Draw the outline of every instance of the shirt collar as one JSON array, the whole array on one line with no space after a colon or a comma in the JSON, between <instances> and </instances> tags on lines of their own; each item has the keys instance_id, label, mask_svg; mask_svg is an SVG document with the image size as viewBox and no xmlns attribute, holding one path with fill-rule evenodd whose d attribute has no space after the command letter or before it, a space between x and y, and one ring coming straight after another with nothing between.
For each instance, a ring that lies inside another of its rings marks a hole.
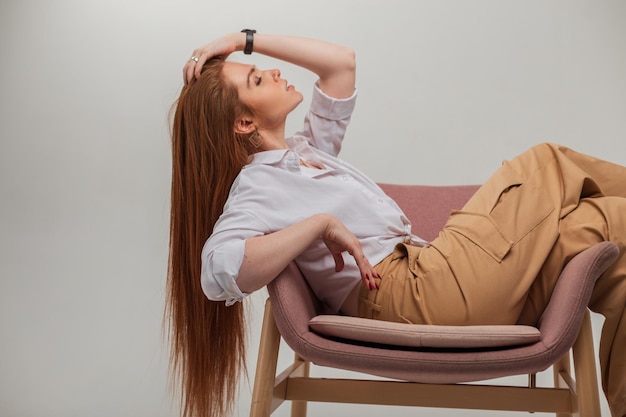
<instances>
[{"instance_id":1,"label":"shirt collar","mask_svg":"<svg viewBox=\"0 0 626 417\"><path fill-rule=\"evenodd\" d=\"M253 154L249 162L249 165L265 164L269 165L273 165L279 163L285 156L289 150L285 149L278 150L264 151Z\"/></svg>"},{"instance_id":2,"label":"shirt collar","mask_svg":"<svg viewBox=\"0 0 626 417\"><path fill-rule=\"evenodd\" d=\"M248 165L250 166L261 165L269 165L279 167L291 171L300 171L300 158L297 153L289 149L282 149L280 150L275 150L259 152L251 156L251 159Z\"/></svg>"},{"instance_id":3,"label":"shirt collar","mask_svg":"<svg viewBox=\"0 0 626 417\"><path fill-rule=\"evenodd\" d=\"M292 170L300 170L300 160L303 156L299 152L305 152L308 142L305 138L296 136L286 138L287 145L289 146L289 149L283 149L259 152L250 156L248 165L269 165L280 166Z\"/></svg>"}]
</instances>

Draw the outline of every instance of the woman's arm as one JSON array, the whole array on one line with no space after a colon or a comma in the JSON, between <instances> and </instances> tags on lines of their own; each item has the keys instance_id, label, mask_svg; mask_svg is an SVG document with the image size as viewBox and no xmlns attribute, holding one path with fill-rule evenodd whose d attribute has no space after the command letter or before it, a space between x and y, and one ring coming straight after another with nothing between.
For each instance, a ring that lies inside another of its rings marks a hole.
<instances>
[{"instance_id":1,"label":"woman's arm","mask_svg":"<svg viewBox=\"0 0 626 417\"><path fill-rule=\"evenodd\" d=\"M359 240L336 218L327 214L317 214L284 229L270 234L249 239L246 242L244 259L237 278L237 284L243 292L250 293L266 285L276 277L288 264L305 250L318 238L322 238L333 256L336 266L336 271L342 270L344 266L342 252L347 252L354 257L361 274L361 278L369 289L376 289L376 284L374 279L379 277L365 256L361 248Z\"/></svg>"},{"instance_id":2,"label":"woman's arm","mask_svg":"<svg viewBox=\"0 0 626 417\"><path fill-rule=\"evenodd\" d=\"M336 98L347 98L353 94L355 86L355 75L356 67L354 51L349 48L319 40L292 36L262 34L258 33L254 35L253 51L297 65L307 69L318 75L320 79L320 88L327 94ZM192 55L198 59L197 63L193 60L189 60L184 67L184 79L186 83L191 82L194 78L199 76L204 62L214 56L227 56L236 51L242 51L245 46L246 34L237 32L226 35L216 40L195 50Z\"/></svg>"}]
</instances>

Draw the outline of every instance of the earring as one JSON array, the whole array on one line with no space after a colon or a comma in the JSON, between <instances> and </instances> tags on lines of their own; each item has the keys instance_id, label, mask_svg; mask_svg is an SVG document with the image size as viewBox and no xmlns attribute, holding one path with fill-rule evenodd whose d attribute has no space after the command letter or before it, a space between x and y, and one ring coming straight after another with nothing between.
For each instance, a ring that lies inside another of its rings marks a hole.
<instances>
[{"instance_id":1,"label":"earring","mask_svg":"<svg viewBox=\"0 0 626 417\"><path fill-rule=\"evenodd\" d=\"M259 149L261 147L262 143L262 138L259 133L257 128L255 128L255 130L248 139L252 145L255 149Z\"/></svg>"}]
</instances>

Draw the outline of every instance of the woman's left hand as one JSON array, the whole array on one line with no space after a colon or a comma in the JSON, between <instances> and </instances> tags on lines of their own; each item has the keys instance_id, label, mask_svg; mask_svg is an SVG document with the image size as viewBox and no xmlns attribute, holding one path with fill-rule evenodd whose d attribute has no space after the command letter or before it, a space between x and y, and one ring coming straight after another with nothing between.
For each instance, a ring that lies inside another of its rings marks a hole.
<instances>
[{"instance_id":1,"label":"woman's left hand","mask_svg":"<svg viewBox=\"0 0 626 417\"><path fill-rule=\"evenodd\" d=\"M225 35L209 43L194 50L190 58L186 63L183 69L183 76L185 84L192 82L195 78L199 77L203 66L206 61L217 56L221 56L225 58L235 51L242 49L242 40L245 45L245 33L237 32Z\"/></svg>"}]
</instances>

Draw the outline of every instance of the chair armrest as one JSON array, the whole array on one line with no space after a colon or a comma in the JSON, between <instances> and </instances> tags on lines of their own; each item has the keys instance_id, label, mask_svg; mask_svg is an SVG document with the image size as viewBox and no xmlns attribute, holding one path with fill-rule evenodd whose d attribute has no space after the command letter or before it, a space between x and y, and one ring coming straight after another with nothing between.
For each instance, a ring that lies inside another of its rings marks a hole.
<instances>
[{"instance_id":1,"label":"chair armrest","mask_svg":"<svg viewBox=\"0 0 626 417\"><path fill-rule=\"evenodd\" d=\"M565 342L569 345L573 344L578 332L594 286L597 279L617 258L619 254L619 248L612 242L601 242L576 255L564 268L553 291L552 296L538 323L538 327L542 334L543 343L548 347L563 342L562 338L567 337L572 339Z\"/></svg>"}]
</instances>

